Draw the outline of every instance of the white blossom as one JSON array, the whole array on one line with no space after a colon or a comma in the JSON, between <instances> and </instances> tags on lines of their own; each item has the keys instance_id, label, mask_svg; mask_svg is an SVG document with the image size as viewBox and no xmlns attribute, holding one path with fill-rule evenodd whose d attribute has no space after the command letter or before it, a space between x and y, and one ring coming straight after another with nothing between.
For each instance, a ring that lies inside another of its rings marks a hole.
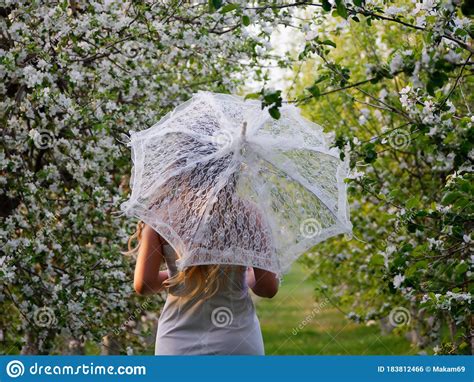
<instances>
[{"instance_id":1,"label":"white blossom","mask_svg":"<svg viewBox=\"0 0 474 382\"><path fill-rule=\"evenodd\" d=\"M390 69L391 73L394 73L401 69L403 66L403 60L402 56L398 53L396 53L393 57L391 62L390 65Z\"/></svg>"},{"instance_id":2,"label":"white blossom","mask_svg":"<svg viewBox=\"0 0 474 382\"><path fill-rule=\"evenodd\" d=\"M398 289L401 285L405 279L405 276L400 274L398 274L394 277L393 282L395 289Z\"/></svg>"},{"instance_id":3,"label":"white blossom","mask_svg":"<svg viewBox=\"0 0 474 382\"><path fill-rule=\"evenodd\" d=\"M403 13L404 11L405 13L405 7L389 6L389 7L385 9L385 13L391 16Z\"/></svg>"}]
</instances>

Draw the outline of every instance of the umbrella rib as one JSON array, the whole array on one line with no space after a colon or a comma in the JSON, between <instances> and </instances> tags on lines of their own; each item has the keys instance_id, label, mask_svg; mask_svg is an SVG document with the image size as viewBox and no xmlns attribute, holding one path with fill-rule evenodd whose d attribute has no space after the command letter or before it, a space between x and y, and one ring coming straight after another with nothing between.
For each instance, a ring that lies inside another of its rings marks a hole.
<instances>
[{"instance_id":1,"label":"umbrella rib","mask_svg":"<svg viewBox=\"0 0 474 382\"><path fill-rule=\"evenodd\" d=\"M252 142L262 147L266 146L268 147L275 148L288 151L291 150L307 150L315 152L339 159L339 158L335 153L331 153L326 147L322 145L318 146L310 146L303 143L296 145L287 142L275 139L268 139L265 136L265 144L260 143L260 139L253 138Z\"/></svg>"},{"instance_id":2,"label":"umbrella rib","mask_svg":"<svg viewBox=\"0 0 474 382\"><path fill-rule=\"evenodd\" d=\"M323 191L318 187L314 187L314 189L307 185L304 180L297 179L271 160L264 156L264 151L259 152L255 154L260 158L266 162L270 164L279 170L283 172L296 183L301 185L308 191L316 196L328 209L340 223L344 225L339 216L335 211L333 207L331 207L329 202L327 201L327 197L325 196ZM297 171L294 167L293 169L297 174Z\"/></svg>"},{"instance_id":3,"label":"umbrella rib","mask_svg":"<svg viewBox=\"0 0 474 382\"><path fill-rule=\"evenodd\" d=\"M180 128L180 129L172 127L170 128L164 127L163 129L155 132L150 132L149 134L138 137L137 140L142 140L149 139L161 136L163 136L170 133L181 133L185 135L189 136L198 140L201 142L212 142L212 136L208 139L203 139L204 135L199 133L197 133L189 129L185 128Z\"/></svg>"}]
</instances>

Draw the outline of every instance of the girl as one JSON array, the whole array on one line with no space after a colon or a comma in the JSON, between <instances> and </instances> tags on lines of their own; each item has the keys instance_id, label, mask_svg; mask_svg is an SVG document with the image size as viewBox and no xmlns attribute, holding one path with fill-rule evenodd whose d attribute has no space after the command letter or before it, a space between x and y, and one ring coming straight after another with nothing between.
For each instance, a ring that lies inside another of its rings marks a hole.
<instances>
[{"instance_id":1,"label":"girl","mask_svg":"<svg viewBox=\"0 0 474 382\"><path fill-rule=\"evenodd\" d=\"M165 304L159 318L155 349L155 355L216 354L237 354L264 355L264 349L261 331L253 302L249 293L249 288L259 297L272 298L278 291L279 281L275 274L266 270L238 265L199 265L186 267L183 271L178 271L176 265L178 255L171 245L150 226L140 222L136 233L129 240L129 251L138 253L134 277L134 288L139 295L147 295L157 293L164 289L168 292ZM130 242L136 238L140 242L135 249L131 249ZM167 271L158 271L163 261L166 265Z\"/></svg>"}]
</instances>

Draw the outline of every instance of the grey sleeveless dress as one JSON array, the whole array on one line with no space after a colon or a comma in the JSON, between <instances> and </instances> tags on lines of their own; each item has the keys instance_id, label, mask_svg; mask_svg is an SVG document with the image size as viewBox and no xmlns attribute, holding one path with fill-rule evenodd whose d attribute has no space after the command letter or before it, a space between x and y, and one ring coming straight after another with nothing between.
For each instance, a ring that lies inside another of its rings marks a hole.
<instances>
[{"instance_id":1,"label":"grey sleeveless dress","mask_svg":"<svg viewBox=\"0 0 474 382\"><path fill-rule=\"evenodd\" d=\"M246 281L245 267L234 267L228 276L229 278L218 290L215 295L206 300L197 298L186 300L180 293L179 286L170 289L158 322L158 327L155 348L155 355L210 355L214 354L229 355L264 355L263 339L258 318L249 291ZM169 244L164 244L163 254L171 277L178 271L175 262L177 258L175 251Z\"/></svg>"}]
</instances>

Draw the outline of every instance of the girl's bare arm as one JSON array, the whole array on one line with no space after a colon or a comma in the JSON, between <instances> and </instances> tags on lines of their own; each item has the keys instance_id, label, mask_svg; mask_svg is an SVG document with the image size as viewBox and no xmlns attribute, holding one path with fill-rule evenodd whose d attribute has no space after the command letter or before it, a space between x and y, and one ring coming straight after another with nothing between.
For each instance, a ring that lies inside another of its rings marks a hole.
<instances>
[{"instance_id":1,"label":"girl's bare arm","mask_svg":"<svg viewBox=\"0 0 474 382\"><path fill-rule=\"evenodd\" d=\"M249 267L247 271L247 281L248 285L256 295L262 297L271 298L275 296L278 291L279 287L279 281L275 274L269 271L268 271L253 267Z\"/></svg>"},{"instance_id":2,"label":"girl's bare arm","mask_svg":"<svg viewBox=\"0 0 474 382\"><path fill-rule=\"evenodd\" d=\"M163 282L169 277L167 271L159 271L162 258L162 239L150 226L145 225L143 229L134 275L134 288L137 293L141 295L147 295L159 292L163 287Z\"/></svg>"}]
</instances>

